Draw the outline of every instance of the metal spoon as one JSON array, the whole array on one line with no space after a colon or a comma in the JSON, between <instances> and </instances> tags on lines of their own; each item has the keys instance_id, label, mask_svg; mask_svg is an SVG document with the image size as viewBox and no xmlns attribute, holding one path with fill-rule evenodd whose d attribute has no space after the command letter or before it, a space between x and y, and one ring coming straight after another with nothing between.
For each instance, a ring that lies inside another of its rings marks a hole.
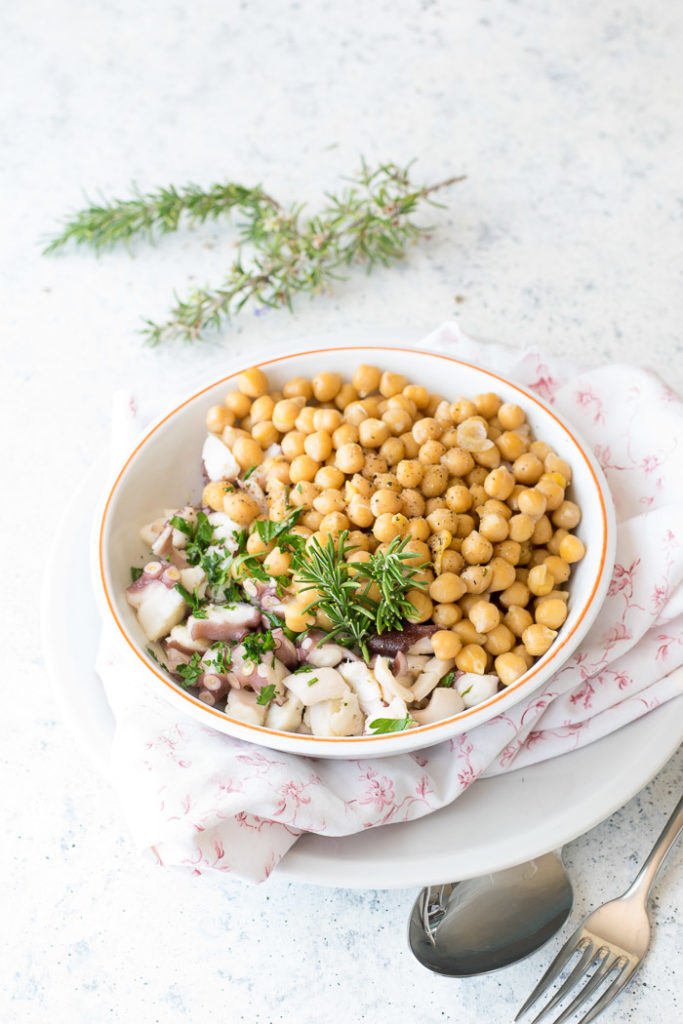
<instances>
[{"instance_id":1,"label":"metal spoon","mask_svg":"<svg viewBox=\"0 0 683 1024\"><path fill-rule=\"evenodd\" d=\"M425 887L420 894L412 910L409 925L409 941L412 952L425 967L437 973L458 977L464 977L493 971L527 957L542 945L563 925L569 914L573 900L572 887L559 852L547 854L514 867L465 881Z\"/></svg>"}]
</instances>

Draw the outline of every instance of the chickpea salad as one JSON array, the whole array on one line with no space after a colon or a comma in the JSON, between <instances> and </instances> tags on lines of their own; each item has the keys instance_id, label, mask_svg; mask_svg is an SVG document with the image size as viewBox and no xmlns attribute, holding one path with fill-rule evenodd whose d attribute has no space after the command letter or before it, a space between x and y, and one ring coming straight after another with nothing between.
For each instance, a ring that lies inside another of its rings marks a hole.
<instances>
[{"instance_id":1,"label":"chickpea salad","mask_svg":"<svg viewBox=\"0 0 683 1024\"><path fill-rule=\"evenodd\" d=\"M566 497L572 470L544 441L534 438L523 409L490 392L470 397L437 395L397 373L360 364L349 381L332 372L290 379L278 392L258 367L244 371L223 404L209 407L201 456L205 483L199 503L167 510L140 531L152 559L132 568L127 597L150 644L148 651L181 687L235 720L281 731L336 737L396 732L443 720L486 700L522 676L552 645L568 615L570 569L586 552L574 529L582 518L578 505Z\"/></svg>"}]
</instances>

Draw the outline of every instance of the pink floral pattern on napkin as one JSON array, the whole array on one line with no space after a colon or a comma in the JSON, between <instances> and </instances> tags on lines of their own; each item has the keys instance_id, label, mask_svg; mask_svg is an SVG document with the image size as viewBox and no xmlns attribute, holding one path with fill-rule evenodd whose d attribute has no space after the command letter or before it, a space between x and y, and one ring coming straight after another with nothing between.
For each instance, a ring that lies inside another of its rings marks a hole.
<instances>
[{"instance_id":1,"label":"pink floral pattern on napkin","mask_svg":"<svg viewBox=\"0 0 683 1024\"><path fill-rule=\"evenodd\" d=\"M136 843L163 865L180 865L196 874L218 871L251 882L263 882L302 832L340 836L393 822L414 820L450 803L479 777L494 775L566 753L602 737L683 692L683 622L683 495L680 482L683 435L683 403L656 376L630 365L613 365L589 370L536 351L521 351L469 339L455 323L447 323L423 340L424 347L447 352L500 373L535 391L571 422L577 422L605 472L615 501L618 524L617 556L605 604L582 646L541 692L486 723L443 744L410 754L373 760L337 761L288 755L232 739L184 717L150 694L121 655L116 638L104 632L98 668L117 720L112 756L113 774ZM114 444L120 451L124 429L137 424L137 407L129 401L124 411L120 402Z\"/></svg>"}]
</instances>

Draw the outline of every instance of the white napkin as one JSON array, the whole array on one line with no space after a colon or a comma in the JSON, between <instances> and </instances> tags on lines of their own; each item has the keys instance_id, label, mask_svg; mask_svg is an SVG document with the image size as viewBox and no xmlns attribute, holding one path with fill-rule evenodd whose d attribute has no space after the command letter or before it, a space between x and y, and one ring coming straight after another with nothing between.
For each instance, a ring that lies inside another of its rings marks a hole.
<instances>
[{"instance_id":1,"label":"white napkin","mask_svg":"<svg viewBox=\"0 0 683 1024\"><path fill-rule=\"evenodd\" d=\"M536 392L578 427L603 466L615 501L618 525L616 564L605 605L580 649L546 686L512 709L452 740L416 753L378 759L326 760L285 754L233 739L185 717L151 693L121 650L119 639L106 627L97 666L117 721L111 756L111 774L136 844L164 865L183 865L197 874L217 870L254 883L264 880L303 831L338 837L388 823L416 819L451 802L480 776L497 774L567 753L610 733L683 692L683 637L683 402L658 378L644 369L618 364L589 370L530 349L522 351L467 338L455 323L449 321L416 346L443 351L498 372ZM119 453L142 425L133 400L118 403L114 426L114 449Z\"/></svg>"}]
</instances>

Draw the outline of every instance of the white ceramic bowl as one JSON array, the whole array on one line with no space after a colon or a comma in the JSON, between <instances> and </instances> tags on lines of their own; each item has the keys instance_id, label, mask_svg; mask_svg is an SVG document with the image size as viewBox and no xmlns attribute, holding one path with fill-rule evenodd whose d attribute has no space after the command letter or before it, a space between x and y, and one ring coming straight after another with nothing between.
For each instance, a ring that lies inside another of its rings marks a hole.
<instances>
[{"instance_id":1,"label":"white ceramic bowl","mask_svg":"<svg viewBox=\"0 0 683 1024\"><path fill-rule=\"evenodd\" d=\"M202 488L200 452L205 435L205 415L209 406L221 402L240 371L250 364L245 361L229 375L206 386L158 419L131 453L104 498L93 550L93 573L102 614L117 625L132 655L146 666L149 685L183 713L232 736L283 751L314 756L355 758L403 753L443 741L483 723L527 697L544 684L574 652L597 615L608 585L614 561L615 531L613 507L602 472L587 447L570 427L536 396L493 373L442 354L385 346L346 345L281 356L261 362L273 387L295 376L311 377L322 370L335 370L349 378L358 363L369 363L404 374L411 382L425 385L429 390L454 397L492 391L524 408L535 435L552 446L573 468L570 495L582 508L582 521L576 532L588 547L585 558L573 567L568 617L552 647L520 679L483 703L440 722L386 735L331 738L286 733L239 722L184 691L146 654L147 642L126 597L130 568L146 553L138 535L141 526L157 517L161 509L199 500Z\"/></svg>"}]
</instances>

